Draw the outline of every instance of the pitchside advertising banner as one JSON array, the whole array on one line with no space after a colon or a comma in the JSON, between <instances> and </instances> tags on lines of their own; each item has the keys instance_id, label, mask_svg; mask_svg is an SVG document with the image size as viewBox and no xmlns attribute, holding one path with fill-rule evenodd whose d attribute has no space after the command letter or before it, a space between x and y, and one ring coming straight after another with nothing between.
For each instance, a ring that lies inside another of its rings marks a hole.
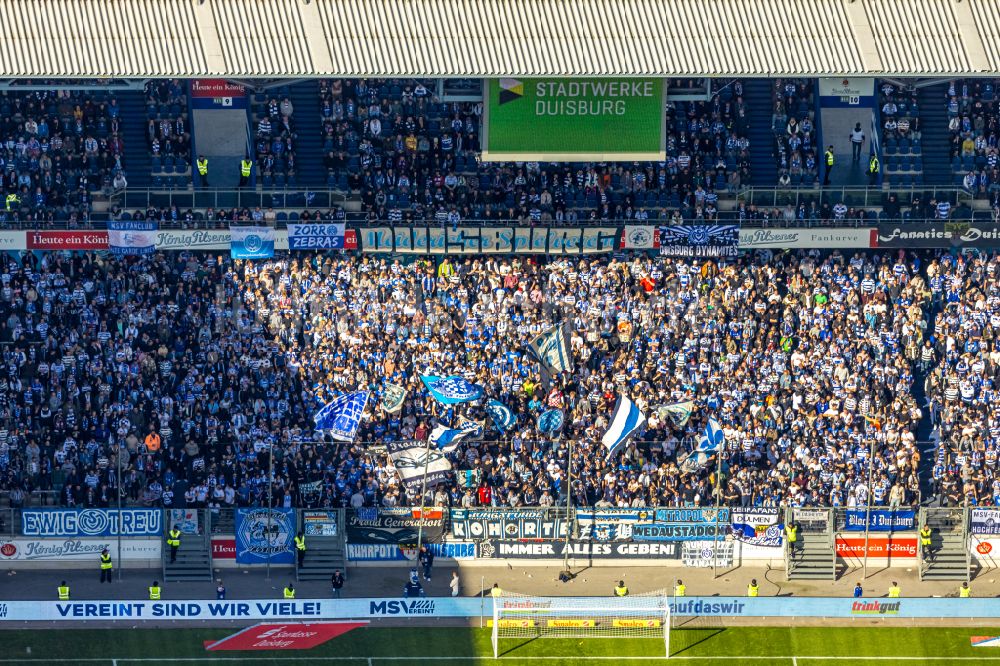
<instances>
[{"instance_id":1,"label":"pitchside advertising banner","mask_svg":"<svg viewBox=\"0 0 1000 666\"><path fill-rule=\"evenodd\" d=\"M274 621L430 617L435 618L492 616L492 600L476 598L431 598L414 599L384 598L326 599L285 601L263 600L225 601L185 600L179 601L12 601L0 602L0 622L51 621L120 621L132 623L153 620L169 620L202 622L210 619ZM1000 616L1000 598L953 599L939 598L874 599L796 597L687 597L666 601L674 616L743 617L849 617L870 616L901 617L954 617L969 618ZM511 599L499 601L523 609L525 602ZM539 610L544 610L544 601L537 605Z\"/></svg>"},{"instance_id":2,"label":"pitchside advertising banner","mask_svg":"<svg viewBox=\"0 0 1000 666\"><path fill-rule=\"evenodd\" d=\"M991 222L975 221L944 221L936 223L904 223L880 224L872 234L871 247L884 248L977 248L986 249L1000 247L1000 225Z\"/></svg>"},{"instance_id":3,"label":"pitchside advertising banner","mask_svg":"<svg viewBox=\"0 0 1000 666\"><path fill-rule=\"evenodd\" d=\"M358 229L361 247L364 252L391 252L409 254L541 254L574 255L609 253L614 251L618 234L618 227L558 228L534 227L481 227L477 226L433 227L400 226Z\"/></svg>"},{"instance_id":4,"label":"pitchside advertising banner","mask_svg":"<svg viewBox=\"0 0 1000 666\"><path fill-rule=\"evenodd\" d=\"M904 537L870 536L867 541L867 555L872 558L889 559L904 559L917 558L917 537ZM860 559L865 557L866 539L862 536L843 537L839 535L836 539L836 551L839 556L846 559L851 558Z\"/></svg>"},{"instance_id":5,"label":"pitchside advertising banner","mask_svg":"<svg viewBox=\"0 0 1000 666\"><path fill-rule=\"evenodd\" d=\"M121 541L121 552L118 551L118 538L83 538L81 539L16 539L0 542L0 563L41 561L45 562L80 561L97 562L103 549L108 549L114 561L145 560L158 560L161 555L161 540L148 538L126 538Z\"/></svg>"},{"instance_id":6,"label":"pitchside advertising banner","mask_svg":"<svg viewBox=\"0 0 1000 666\"><path fill-rule=\"evenodd\" d=\"M121 511L106 509L25 509L22 513L22 535L28 537L84 537L129 536L160 536L164 534L162 519L162 511L158 509L122 509Z\"/></svg>"},{"instance_id":7,"label":"pitchside advertising banner","mask_svg":"<svg viewBox=\"0 0 1000 666\"><path fill-rule=\"evenodd\" d=\"M646 160L665 160L664 87L662 79L594 79L566 78L554 79L505 78L487 80L482 156L485 161L623 161Z\"/></svg>"},{"instance_id":8,"label":"pitchside advertising banner","mask_svg":"<svg viewBox=\"0 0 1000 666\"><path fill-rule=\"evenodd\" d=\"M863 249L870 247L873 228L817 229L781 229L741 228L739 232L739 248L745 250L768 249L813 248Z\"/></svg>"}]
</instances>

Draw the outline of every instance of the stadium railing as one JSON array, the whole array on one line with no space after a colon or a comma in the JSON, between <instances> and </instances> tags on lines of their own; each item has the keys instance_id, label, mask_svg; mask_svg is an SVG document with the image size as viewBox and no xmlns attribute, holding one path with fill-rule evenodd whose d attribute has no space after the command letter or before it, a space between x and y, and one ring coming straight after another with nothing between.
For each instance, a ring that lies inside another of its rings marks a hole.
<instances>
[{"instance_id":1,"label":"stadium railing","mask_svg":"<svg viewBox=\"0 0 1000 666\"><path fill-rule=\"evenodd\" d=\"M789 205L796 207L802 204L809 205L815 201L818 205L843 203L849 207L860 208L881 208L890 194L895 194L901 206L908 206L917 196L925 201L931 198L939 200L943 197L956 205L964 203L971 204L975 197L963 188L949 187L921 186L882 188L848 187L828 187L809 188L780 188L748 187L741 191L736 198L750 205L767 208L779 208Z\"/></svg>"}]
</instances>

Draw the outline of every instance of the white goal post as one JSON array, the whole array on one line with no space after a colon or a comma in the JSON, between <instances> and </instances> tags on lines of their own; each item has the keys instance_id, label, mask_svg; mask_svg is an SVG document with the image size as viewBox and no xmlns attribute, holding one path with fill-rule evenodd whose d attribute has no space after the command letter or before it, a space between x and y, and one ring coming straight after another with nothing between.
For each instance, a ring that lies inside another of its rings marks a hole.
<instances>
[{"instance_id":1,"label":"white goal post","mask_svg":"<svg viewBox=\"0 0 1000 666\"><path fill-rule=\"evenodd\" d=\"M669 598L664 594L618 597L546 597L519 595L505 592L493 598L493 616L490 623L494 658L500 658L500 641L505 638L522 639L551 638L654 638L663 641L664 657L670 657L670 617Z\"/></svg>"}]
</instances>

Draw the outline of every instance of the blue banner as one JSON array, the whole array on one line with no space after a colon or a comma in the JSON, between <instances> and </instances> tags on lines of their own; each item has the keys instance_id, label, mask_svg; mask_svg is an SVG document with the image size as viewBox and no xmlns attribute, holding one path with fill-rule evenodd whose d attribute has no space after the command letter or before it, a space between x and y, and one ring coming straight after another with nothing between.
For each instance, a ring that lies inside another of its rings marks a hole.
<instances>
[{"instance_id":1,"label":"blue banner","mask_svg":"<svg viewBox=\"0 0 1000 666\"><path fill-rule=\"evenodd\" d=\"M275 237L275 228L264 226L230 226L231 242L231 257L235 259L267 259L274 257Z\"/></svg>"},{"instance_id":2,"label":"blue banner","mask_svg":"<svg viewBox=\"0 0 1000 666\"><path fill-rule=\"evenodd\" d=\"M915 510L898 510L894 511L882 510L871 510L869 531L884 532L911 530L916 529ZM846 522L843 530L850 531L865 531L866 510L852 510L846 512Z\"/></svg>"},{"instance_id":3,"label":"blue banner","mask_svg":"<svg viewBox=\"0 0 1000 666\"><path fill-rule=\"evenodd\" d=\"M346 225L342 223L335 223L331 224L287 224L289 249L290 250L343 249Z\"/></svg>"},{"instance_id":4,"label":"blue banner","mask_svg":"<svg viewBox=\"0 0 1000 666\"><path fill-rule=\"evenodd\" d=\"M290 564L294 563L293 541L295 533L295 514L293 509L277 508L241 508L236 510L235 530L236 552L236 562L242 564L263 564L269 560L272 564Z\"/></svg>"},{"instance_id":5,"label":"blue banner","mask_svg":"<svg viewBox=\"0 0 1000 666\"><path fill-rule=\"evenodd\" d=\"M387 598L308 599L289 601L262 599L223 601L187 600L152 602L146 600L96 601L4 601L0 622L53 621L89 621L97 620L130 622L165 619L202 622L208 619L253 620L365 619L387 617L476 617L492 615L492 601L473 597L436 597L407 599ZM892 599L808 597L684 597L670 599L668 603L672 616L773 617L861 617L990 618L1000 616L1000 598L910 598ZM523 609L537 603L539 608L552 608L553 598L518 597L499 601ZM579 600L594 603L594 598L568 597L562 600L571 611L561 611L579 618ZM915 664L924 657L914 656ZM897 652L908 653L901 647Z\"/></svg>"},{"instance_id":6,"label":"blue banner","mask_svg":"<svg viewBox=\"0 0 1000 666\"><path fill-rule=\"evenodd\" d=\"M118 510L100 509L25 509L22 513L22 535L33 537L99 537L118 536L120 530L121 536L163 536L162 509L121 509L121 523L119 531L119 514Z\"/></svg>"},{"instance_id":7,"label":"blue banner","mask_svg":"<svg viewBox=\"0 0 1000 666\"><path fill-rule=\"evenodd\" d=\"M738 255L739 225L673 225L660 228L660 255L673 256L706 258L717 257L734 257Z\"/></svg>"}]
</instances>

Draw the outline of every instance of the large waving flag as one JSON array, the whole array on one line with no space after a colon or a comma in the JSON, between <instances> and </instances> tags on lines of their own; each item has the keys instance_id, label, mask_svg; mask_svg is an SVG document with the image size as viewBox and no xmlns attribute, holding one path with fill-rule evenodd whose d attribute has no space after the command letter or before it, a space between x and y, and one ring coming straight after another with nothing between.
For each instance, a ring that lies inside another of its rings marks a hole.
<instances>
[{"instance_id":1,"label":"large waving flag","mask_svg":"<svg viewBox=\"0 0 1000 666\"><path fill-rule=\"evenodd\" d=\"M434 399L440 403L446 405L456 404L478 400L483 396L483 388L459 376L442 377L430 375L420 375L421 380Z\"/></svg>"},{"instance_id":2,"label":"large waving flag","mask_svg":"<svg viewBox=\"0 0 1000 666\"><path fill-rule=\"evenodd\" d=\"M352 393L338 396L322 407L314 416L315 429L319 431L328 431L336 441L353 442L370 394L365 390Z\"/></svg>"},{"instance_id":3,"label":"large waving flag","mask_svg":"<svg viewBox=\"0 0 1000 666\"><path fill-rule=\"evenodd\" d=\"M602 443L607 450L607 457L609 458L622 448L631 436L640 430L645 424L645 417L636 405L628 397L620 396L613 412L610 425L602 438Z\"/></svg>"},{"instance_id":4,"label":"large waving flag","mask_svg":"<svg viewBox=\"0 0 1000 666\"><path fill-rule=\"evenodd\" d=\"M539 335L529 343L529 348L538 361L553 375L564 372L573 372L573 363L565 333L562 327L556 326Z\"/></svg>"},{"instance_id":5,"label":"large waving flag","mask_svg":"<svg viewBox=\"0 0 1000 666\"><path fill-rule=\"evenodd\" d=\"M516 425L517 419L512 410L502 403L496 400L490 400L485 409L499 431L504 432Z\"/></svg>"},{"instance_id":6,"label":"large waving flag","mask_svg":"<svg viewBox=\"0 0 1000 666\"><path fill-rule=\"evenodd\" d=\"M445 452L432 448L427 448L423 443L405 442L387 442L386 447L395 468L405 486L410 490L419 492L423 484L426 476L426 484L428 488L432 488L439 483L446 481L452 469L451 463L447 460Z\"/></svg>"},{"instance_id":7,"label":"large waving flag","mask_svg":"<svg viewBox=\"0 0 1000 666\"><path fill-rule=\"evenodd\" d=\"M538 418L537 423L538 430L542 433L548 435L555 435L562 429L564 422L564 412L560 409L551 409L541 413Z\"/></svg>"},{"instance_id":8,"label":"large waving flag","mask_svg":"<svg viewBox=\"0 0 1000 666\"><path fill-rule=\"evenodd\" d=\"M466 420L457 428L449 428L442 424L438 423L430 434L430 441L439 449L447 453L451 452L461 443L465 441L473 441L481 439L483 435L482 425L470 420Z\"/></svg>"},{"instance_id":9,"label":"large waving flag","mask_svg":"<svg viewBox=\"0 0 1000 666\"><path fill-rule=\"evenodd\" d=\"M398 385L389 383L385 385L382 397L381 406L384 411L391 414L399 412L402 408L407 392L405 388Z\"/></svg>"},{"instance_id":10,"label":"large waving flag","mask_svg":"<svg viewBox=\"0 0 1000 666\"><path fill-rule=\"evenodd\" d=\"M695 404L693 401L685 401L662 406L657 409L657 413L661 418L669 418L676 427L682 427L686 425L693 411Z\"/></svg>"},{"instance_id":11,"label":"large waving flag","mask_svg":"<svg viewBox=\"0 0 1000 666\"><path fill-rule=\"evenodd\" d=\"M716 453L723 443L725 438L722 428L717 420L713 416L709 420L696 448L697 452L712 453Z\"/></svg>"}]
</instances>

